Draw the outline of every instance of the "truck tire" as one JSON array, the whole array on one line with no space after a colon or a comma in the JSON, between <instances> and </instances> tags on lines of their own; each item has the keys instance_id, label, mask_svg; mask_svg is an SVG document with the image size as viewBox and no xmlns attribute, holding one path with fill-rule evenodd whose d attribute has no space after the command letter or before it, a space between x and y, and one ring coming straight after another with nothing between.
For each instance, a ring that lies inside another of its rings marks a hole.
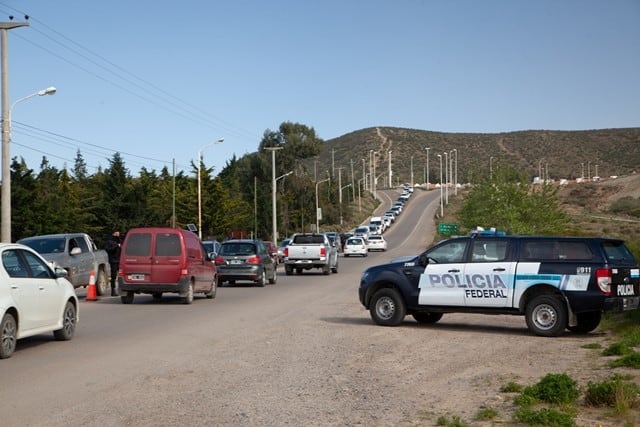
<instances>
[{"instance_id":1,"label":"truck tire","mask_svg":"<svg viewBox=\"0 0 640 427\"><path fill-rule=\"evenodd\" d=\"M329 265L327 264L322 267L322 271L323 275L329 275L331 271L331 269Z\"/></svg>"},{"instance_id":2,"label":"truck tire","mask_svg":"<svg viewBox=\"0 0 640 427\"><path fill-rule=\"evenodd\" d=\"M384 326L397 326L401 324L406 314L406 305L400 294L396 289L390 288L384 288L375 292L369 304L370 315L376 324Z\"/></svg>"},{"instance_id":3,"label":"truck tire","mask_svg":"<svg viewBox=\"0 0 640 427\"><path fill-rule=\"evenodd\" d=\"M417 312L412 314L412 315L417 322L423 324L432 324L438 322L442 317L444 313L428 312Z\"/></svg>"},{"instance_id":4,"label":"truck tire","mask_svg":"<svg viewBox=\"0 0 640 427\"><path fill-rule=\"evenodd\" d=\"M276 284L277 280L277 271L275 267L274 269L272 278L269 279L269 284Z\"/></svg>"},{"instance_id":5,"label":"truck tire","mask_svg":"<svg viewBox=\"0 0 640 427\"><path fill-rule=\"evenodd\" d=\"M98 269L96 281L96 290L98 296L104 296L108 294L110 285L104 267Z\"/></svg>"},{"instance_id":6,"label":"truck tire","mask_svg":"<svg viewBox=\"0 0 640 427\"><path fill-rule=\"evenodd\" d=\"M332 273L338 273L338 263L337 260L335 266L331 269Z\"/></svg>"},{"instance_id":7,"label":"truck tire","mask_svg":"<svg viewBox=\"0 0 640 427\"><path fill-rule=\"evenodd\" d=\"M592 311L594 312L577 313L577 325L566 327L570 331L579 334L586 334L592 331L598 327L601 320L602 314L600 311Z\"/></svg>"},{"instance_id":8,"label":"truck tire","mask_svg":"<svg viewBox=\"0 0 640 427\"><path fill-rule=\"evenodd\" d=\"M293 274L293 268L291 266L285 265L285 273L288 277L289 276Z\"/></svg>"},{"instance_id":9,"label":"truck tire","mask_svg":"<svg viewBox=\"0 0 640 427\"><path fill-rule=\"evenodd\" d=\"M556 296L547 294L543 294L535 297L527 304L525 317L527 325L530 331L539 336L551 337L559 336L567 326L568 315L566 306L562 300Z\"/></svg>"}]
</instances>

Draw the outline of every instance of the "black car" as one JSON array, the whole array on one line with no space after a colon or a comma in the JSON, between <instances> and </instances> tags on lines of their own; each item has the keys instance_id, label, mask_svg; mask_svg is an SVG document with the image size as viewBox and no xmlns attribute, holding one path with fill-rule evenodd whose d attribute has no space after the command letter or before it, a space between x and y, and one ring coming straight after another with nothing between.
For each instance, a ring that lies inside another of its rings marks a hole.
<instances>
[{"instance_id":1,"label":"black car","mask_svg":"<svg viewBox=\"0 0 640 427\"><path fill-rule=\"evenodd\" d=\"M234 284L238 281L248 281L255 282L258 286L263 287L266 285L267 281L271 284L275 284L277 279L276 265L273 258L264 242L260 240L242 239L235 239L222 242L219 251L215 258L218 274L218 283L221 287L224 282Z\"/></svg>"}]
</instances>

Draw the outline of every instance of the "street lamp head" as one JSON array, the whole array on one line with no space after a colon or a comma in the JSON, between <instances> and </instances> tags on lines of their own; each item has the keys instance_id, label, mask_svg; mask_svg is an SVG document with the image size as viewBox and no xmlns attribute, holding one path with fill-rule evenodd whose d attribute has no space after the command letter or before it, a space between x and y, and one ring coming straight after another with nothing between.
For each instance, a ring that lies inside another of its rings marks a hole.
<instances>
[{"instance_id":1,"label":"street lamp head","mask_svg":"<svg viewBox=\"0 0 640 427\"><path fill-rule=\"evenodd\" d=\"M49 95L53 95L55 94L57 90L55 87L51 86L39 91L38 94L40 96Z\"/></svg>"}]
</instances>

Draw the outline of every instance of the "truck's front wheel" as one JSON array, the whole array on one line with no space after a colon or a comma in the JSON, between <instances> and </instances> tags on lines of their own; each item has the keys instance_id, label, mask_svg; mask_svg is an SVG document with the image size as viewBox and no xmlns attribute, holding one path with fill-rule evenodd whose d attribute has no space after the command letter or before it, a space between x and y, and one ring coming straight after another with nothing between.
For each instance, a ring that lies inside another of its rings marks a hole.
<instances>
[{"instance_id":1,"label":"truck's front wheel","mask_svg":"<svg viewBox=\"0 0 640 427\"><path fill-rule=\"evenodd\" d=\"M384 288L377 291L373 296L370 303L370 314L375 323L385 326L396 326L401 324L406 314L406 308L405 303L400 294L396 289L388 288Z\"/></svg>"},{"instance_id":2,"label":"truck's front wheel","mask_svg":"<svg viewBox=\"0 0 640 427\"><path fill-rule=\"evenodd\" d=\"M527 304L525 317L527 325L530 331L539 336L552 337L560 335L567 326L568 313L565 305L559 297L552 295L540 295L535 297Z\"/></svg>"}]
</instances>

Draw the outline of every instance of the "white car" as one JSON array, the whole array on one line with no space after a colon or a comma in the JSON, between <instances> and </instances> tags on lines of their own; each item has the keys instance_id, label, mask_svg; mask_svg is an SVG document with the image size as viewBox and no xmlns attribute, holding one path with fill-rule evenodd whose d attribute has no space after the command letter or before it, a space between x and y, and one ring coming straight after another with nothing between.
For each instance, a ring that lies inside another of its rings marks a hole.
<instances>
[{"instance_id":1,"label":"white car","mask_svg":"<svg viewBox=\"0 0 640 427\"><path fill-rule=\"evenodd\" d=\"M387 249L387 243L383 236L381 235L370 235L368 241L368 250L371 251L386 251Z\"/></svg>"},{"instance_id":2,"label":"white car","mask_svg":"<svg viewBox=\"0 0 640 427\"><path fill-rule=\"evenodd\" d=\"M69 340L73 337L78 319L78 300L73 286L66 278L67 272L58 266L54 269L36 252L23 244L0 243L0 359L9 358L14 353L18 339L52 331L56 340Z\"/></svg>"},{"instance_id":3,"label":"white car","mask_svg":"<svg viewBox=\"0 0 640 427\"><path fill-rule=\"evenodd\" d=\"M366 241L363 237L354 236L356 237L351 237L347 239L345 243L343 252L345 257L356 255L364 256L364 257L368 256L368 249Z\"/></svg>"}]
</instances>

